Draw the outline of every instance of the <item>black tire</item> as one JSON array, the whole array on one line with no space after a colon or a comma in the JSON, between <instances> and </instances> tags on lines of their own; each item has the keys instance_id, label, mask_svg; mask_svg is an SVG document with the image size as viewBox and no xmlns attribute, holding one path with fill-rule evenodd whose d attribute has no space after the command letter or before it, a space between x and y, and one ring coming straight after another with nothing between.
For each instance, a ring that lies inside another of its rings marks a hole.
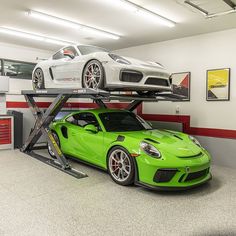
<instances>
[{"instance_id":1,"label":"black tire","mask_svg":"<svg viewBox=\"0 0 236 236\"><path fill-rule=\"evenodd\" d=\"M136 91L138 95L143 96L154 96L156 92L157 91Z\"/></svg>"},{"instance_id":2,"label":"black tire","mask_svg":"<svg viewBox=\"0 0 236 236\"><path fill-rule=\"evenodd\" d=\"M114 146L109 152L107 156L107 169L113 181L120 185L126 186L134 183L135 171L135 164L133 159L130 155L126 149L120 146ZM114 161L115 156L118 158L115 160L119 160L118 155L119 152L124 153L121 155L125 154L125 157L122 164L119 162ZM115 171L118 167L120 169L116 171ZM127 170L128 165L130 166ZM122 176L124 177L122 180ZM121 178L117 177L120 176ZM126 173L128 172L129 174ZM117 157L116 155L117 153Z\"/></svg>"},{"instance_id":3,"label":"black tire","mask_svg":"<svg viewBox=\"0 0 236 236\"><path fill-rule=\"evenodd\" d=\"M60 140L56 132L54 131L52 131L52 134L54 138L55 139L58 146L60 147ZM51 149L49 144L47 144L48 148L48 152L51 157L55 159L56 159L56 157L52 150Z\"/></svg>"},{"instance_id":4,"label":"black tire","mask_svg":"<svg viewBox=\"0 0 236 236\"><path fill-rule=\"evenodd\" d=\"M32 77L32 85L34 90L44 89L45 87L44 76L43 72L41 68L39 68L35 69L35 70Z\"/></svg>"},{"instance_id":5,"label":"black tire","mask_svg":"<svg viewBox=\"0 0 236 236\"><path fill-rule=\"evenodd\" d=\"M102 89L104 88L104 78L105 76L104 69L101 63L97 60L90 60L85 66L83 71L82 80L82 86L83 88ZM93 72L92 70L93 67Z\"/></svg>"}]
</instances>

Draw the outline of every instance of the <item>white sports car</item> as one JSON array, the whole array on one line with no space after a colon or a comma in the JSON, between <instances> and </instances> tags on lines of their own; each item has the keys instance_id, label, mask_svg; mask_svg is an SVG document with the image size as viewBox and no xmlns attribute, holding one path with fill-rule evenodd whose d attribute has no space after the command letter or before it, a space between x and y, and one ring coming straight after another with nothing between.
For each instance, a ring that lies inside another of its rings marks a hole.
<instances>
[{"instance_id":1,"label":"white sports car","mask_svg":"<svg viewBox=\"0 0 236 236\"><path fill-rule=\"evenodd\" d=\"M102 89L110 91L121 91L123 90L136 91L141 94L162 91L171 91L171 86L169 78L170 74L165 70L161 64L154 62L146 62L131 58L119 56L99 47L84 45L72 45L64 47L47 60L42 61L37 64L33 72L32 79L33 87L34 89L55 88L85 88Z\"/></svg>"}]
</instances>

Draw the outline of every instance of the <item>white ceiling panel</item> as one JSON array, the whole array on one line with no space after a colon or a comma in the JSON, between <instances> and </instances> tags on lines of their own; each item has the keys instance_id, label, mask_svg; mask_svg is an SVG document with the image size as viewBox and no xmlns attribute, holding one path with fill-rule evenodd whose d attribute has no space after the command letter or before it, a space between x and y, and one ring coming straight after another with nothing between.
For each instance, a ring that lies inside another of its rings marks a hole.
<instances>
[{"instance_id":1,"label":"white ceiling panel","mask_svg":"<svg viewBox=\"0 0 236 236\"><path fill-rule=\"evenodd\" d=\"M169 28L159 24L156 22L142 17L122 7L118 7L114 2L119 0L69 0L65 1L55 0L0 0L1 11L0 18L0 26L4 26L16 28L37 34L41 34L67 41L70 41L101 46L110 49L117 49L144 44L173 39L228 29L236 27L236 14L232 14L206 20L202 15L183 4L184 0L131 0L136 4L169 18L177 23L174 28ZM29 17L24 13L29 9L46 13L102 29L122 36L119 40L114 40L98 36L82 30L77 30L41 21ZM49 50L56 50L61 46L37 42L0 34L0 41ZM225 6L228 8L227 4L222 5L222 1L218 0L204 1L198 0L200 5L209 7L209 9L214 11L225 10Z\"/></svg>"},{"instance_id":2,"label":"white ceiling panel","mask_svg":"<svg viewBox=\"0 0 236 236\"><path fill-rule=\"evenodd\" d=\"M211 14L212 14L225 11L231 10L232 8L222 0L190 0L190 2L196 5L205 10Z\"/></svg>"}]
</instances>

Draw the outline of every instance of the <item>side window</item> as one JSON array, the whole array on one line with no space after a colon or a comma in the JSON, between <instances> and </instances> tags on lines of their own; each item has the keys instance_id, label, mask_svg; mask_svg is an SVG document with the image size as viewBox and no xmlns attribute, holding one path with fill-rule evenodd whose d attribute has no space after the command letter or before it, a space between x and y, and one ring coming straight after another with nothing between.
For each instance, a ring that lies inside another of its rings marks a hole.
<instances>
[{"instance_id":1,"label":"side window","mask_svg":"<svg viewBox=\"0 0 236 236\"><path fill-rule=\"evenodd\" d=\"M98 122L95 116L91 113L81 113L80 115L79 113L78 125L82 127L83 127L89 124L93 124L98 127Z\"/></svg>"},{"instance_id":2,"label":"side window","mask_svg":"<svg viewBox=\"0 0 236 236\"><path fill-rule=\"evenodd\" d=\"M66 57L64 54L65 51L67 54L70 54L74 56L74 57L77 56L78 56L78 54L74 47L73 46L69 46L65 48L64 48L56 53L57 54L54 54L52 58L54 59L52 60L58 60Z\"/></svg>"},{"instance_id":3,"label":"side window","mask_svg":"<svg viewBox=\"0 0 236 236\"><path fill-rule=\"evenodd\" d=\"M0 58L0 75L4 75L3 72L3 62Z\"/></svg>"},{"instance_id":4,"label":"side window","mask_svg":"<svg viewBox=\"0 0 236 236\"><path fill-rule=\"evenodd\" d=\"M64 47L63 52L68 52L66 53L71 54L75 57L76 56L78 56L78 54L74 47L72 46L70 46L65 48Z\"/></svg>"},{"instance_id":5,"label":"side window","mask_svg":"<svg viewBox=\"0 0 236 236\"><path fill-rule=\"evenodd\" d=\"M3 68L2 68L4 76L8 76L11 78L27 79L31 79L32 75L32 72L35 66L35 64L33 63L22 62L18 61L8 60L3 60Z\"/></svg>"},{"instance_id":6,"label":"side window","mask_svg":"<svg viewBox=\"0 0 236 236\"><path fill-rule=\"evenodd\" d=\"M68 122L75 125L78 125L78 121L79 115L77 114L75 114L70 116L65 120Z\"/></svg>"},{"instance_id":7,"label":"side window","mask_svg":"<svg viewBox=\"0 0 236 236\"><path fill-rule=\"evenodd\" d=\"M66 121L75 125L77 125L81 127L83 127L89 124L93 124L97 127L99 128L99 124L95 116L91 113L82 113L78 114L75 114L69 117L68 117Z\"/></svg>"},{"instance_id":8,"label":"side window","mask_svg":"<svg viewBox=\"0 0 236 236\"><path fill-rule=\"evenodd\" d=\"M60 51L55 54L54 54L52 58L54 59L52 60L57 60L63 58L64 58L63 52L61 49Z\"/></svg>"}]
</instances>

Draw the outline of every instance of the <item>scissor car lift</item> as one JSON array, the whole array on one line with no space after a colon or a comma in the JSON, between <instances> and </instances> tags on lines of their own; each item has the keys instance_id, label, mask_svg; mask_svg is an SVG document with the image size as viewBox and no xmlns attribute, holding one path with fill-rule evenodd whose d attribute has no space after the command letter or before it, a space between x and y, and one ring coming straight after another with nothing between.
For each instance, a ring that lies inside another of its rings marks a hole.
<instances>
[{"instance_id":1,"label":"scissor car lift","mask_svg":"<svg viewBox=\"0 0 236 236\"><path fill-rule=\"evenodd\" d=\"M105 101L117 100L122 101L130 101L127 105L126 109L132 111L136 109L138 105L144 101L151 102L157 102L162 100L167 101L178 101L182 98L171 93L159 93L158 95L150 97L143 95L144 96L135 95L113 94L102 90L86 89L44 89L42 90L26 90L22 91L22 95L23 94L35 119L35 124L28 138L25 143L21 149L21 151L39 160L71 175L77 178L82 178L87 176L86 174L72 168L60 149L55 140L49 127L51 123L63 107L69 98L88 98L92 100L101 108L107 108ZM51 147L55 155L56 159L55 160L36 153L33 151L37 149L35 145L43 134L48 143ZM54 99L50 106L44 111L40 110L34 98L38 98L39 97L53 97Z\"/></svg>"}]
</instances>

